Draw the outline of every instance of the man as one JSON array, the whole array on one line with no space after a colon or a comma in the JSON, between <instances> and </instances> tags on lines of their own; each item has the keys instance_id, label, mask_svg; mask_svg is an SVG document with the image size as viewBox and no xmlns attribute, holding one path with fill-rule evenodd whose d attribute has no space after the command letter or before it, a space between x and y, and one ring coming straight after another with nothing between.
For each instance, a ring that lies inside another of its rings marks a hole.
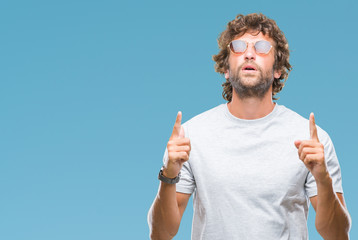
<instances>
[{"instance_id":1,"label":"man","mask_svg":"<svg viewBox=\"0 0 358 240\"><path fill-rule=\"evenodd\" d=\"M194 195L194 210L192 239L274 239L308 239L307 222L309 199L316 212L316 228L324 239L348 239L351 221L344 201L340 169L332 141L326 132L316 125L313 113L306 119L289 109L272 101L274 97L282 88L290 70L288 45L285 37L274 21L261 14L251 14L244 16L239 14L233 21L229 22L226 30L220 35L219 42L220 52L212 58L216 61L216 71L223 74L225 79L223 96L228 102L203 113L181 125L182 115L179 111L164 157L164 165L159 174L160 184L158 193L148 215L151 239L172 239L179 229L180 222L190 196Z\"/></svg>"}]
</instances>

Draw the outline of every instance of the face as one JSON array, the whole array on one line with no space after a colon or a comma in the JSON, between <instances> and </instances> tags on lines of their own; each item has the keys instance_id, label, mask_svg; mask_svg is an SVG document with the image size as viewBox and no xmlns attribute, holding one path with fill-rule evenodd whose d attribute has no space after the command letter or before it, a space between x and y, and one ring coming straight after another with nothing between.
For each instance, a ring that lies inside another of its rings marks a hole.
<instances>
[{"instance_id":1,"label":"face","mask_svg":"<svg viewBox=\"0 0 358 240\"><path fill-rule=\"evenodd\" d=\"M279 78L281 74L273 69L275 55L274 45L274 41L260 32L260 34L247 32L242 36L234 39L240 39L249 43L245 52L241 54L234 54L230 51L229 62L230 69L225 74L225 78L228 79L236 92L239 98L246 98L250 97L263 98L266 93L271 89L274 78ZM273 47L268 54L256 54L254 47L254 43L261 40L265 40L270 42Z\"/></svg>"}]
</instances>

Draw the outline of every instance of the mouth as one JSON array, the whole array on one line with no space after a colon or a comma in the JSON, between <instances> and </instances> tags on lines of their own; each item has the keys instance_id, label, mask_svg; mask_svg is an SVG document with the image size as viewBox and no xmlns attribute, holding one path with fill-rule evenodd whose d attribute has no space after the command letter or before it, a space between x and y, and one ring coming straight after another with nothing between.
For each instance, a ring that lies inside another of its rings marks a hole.
<instances>
[{"instance_id":1,"label":"mouth","mask_svg":"<svg viewBox=\"0 0 358 240\"><path fill-rule=\"evenodd\" d=\"M257 72L257 68L253 65L247 64L248 65L244 65L241 70L244 72L248 73L252 73Z\"/></svg>"}]
</instances>

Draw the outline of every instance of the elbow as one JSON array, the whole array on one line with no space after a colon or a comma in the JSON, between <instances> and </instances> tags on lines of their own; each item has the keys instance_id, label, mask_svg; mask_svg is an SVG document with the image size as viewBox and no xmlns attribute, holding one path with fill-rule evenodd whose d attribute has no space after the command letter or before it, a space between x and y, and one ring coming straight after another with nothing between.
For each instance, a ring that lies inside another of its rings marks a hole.
<instances>
[{"instance_id":1,"label":"elbow","mask_svg":"<svg viewBox=\"0 0 358 240\"><path fill-rule=\"evenodd\" d=\"M337 240L335 239L344 240L349 239L349 233L351 226L351 218L346 208L336 208L336 210L322 218L323 217L317 218L316 214L316 218L315 225L318 232L324 239L329 240Z\"/></svg>"},{"instance_id":2,"label":"elbow","mask_svg":"<svg viewBox=\"0 0 358 240\"><path fill-rule=\"evenodd\" d=\"M176 234L171 234L163 229L156 227L152 225L150 228L150 239L153 240L168 240L173 239Z\"/></svg>"},{"instance_id":3,"label":"elbow","mask_svg":"<svg viewBox=\"0 0 358 240\"><path fill-rule=\"evenodd\" d=\"M168 234L163 231L156 231L154 228L153 231L150 231L150 239L153 240L169 240L174 238L175 237Z\"/></svg>"},{"instance_id":4,"label":"elbow","mask_svg":"<svg viewBox=\"0 0 358 240\"><path fill-rule=\"evenodd\" d=\"M324 239L329 240L338 240L336 239L343 240L349 240L350 223L349 219L348 221L343 221L339 224L333 225L324 224L326 225L318 224L316 222L316 227L317 231Z\"/></svg>"},{"instance_id":5,"label":"elbow","mask_svg":"<svg viewBox=\"0 0 358 240\"><path fill-rule=\"evenodd\" d=\"M333 232L327 233L327 231L317 230L320 235L321 235L323 239L330 240L349 240L349 233L347 232L342 232L344 231L340 232L332 233Z\"/></svg>"},{"instance_id":6,"label":"elbow","mask_svg":"<svg viewBox=\"0 0 358 240\"><path fill-rule=\"evenodd\" d=\"M165 230L161 224L155 222L153 218L152 208L148 211L147 220L149 228L149 236L151 240L168 240L173 239L177 232L171 234Z\"/></svg>"}]
</instances>

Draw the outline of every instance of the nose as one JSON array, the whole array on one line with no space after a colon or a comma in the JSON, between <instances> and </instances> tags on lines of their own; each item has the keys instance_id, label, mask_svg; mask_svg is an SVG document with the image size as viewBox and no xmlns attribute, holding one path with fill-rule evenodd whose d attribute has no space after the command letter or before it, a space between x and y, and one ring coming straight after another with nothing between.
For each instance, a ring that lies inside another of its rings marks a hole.
<instances>
[{"instance_id":1,"label":"nose","mask_svg":"<svg viewBox=\"0 0 358 240\"><path fill-rule=\"evenodd\" d=\"M247 49L244 54L245 61L246 60L255 60L256 58L256 53L254 48L254 44L252 43L248 43Z\"/></svg>"}]
</instances>

